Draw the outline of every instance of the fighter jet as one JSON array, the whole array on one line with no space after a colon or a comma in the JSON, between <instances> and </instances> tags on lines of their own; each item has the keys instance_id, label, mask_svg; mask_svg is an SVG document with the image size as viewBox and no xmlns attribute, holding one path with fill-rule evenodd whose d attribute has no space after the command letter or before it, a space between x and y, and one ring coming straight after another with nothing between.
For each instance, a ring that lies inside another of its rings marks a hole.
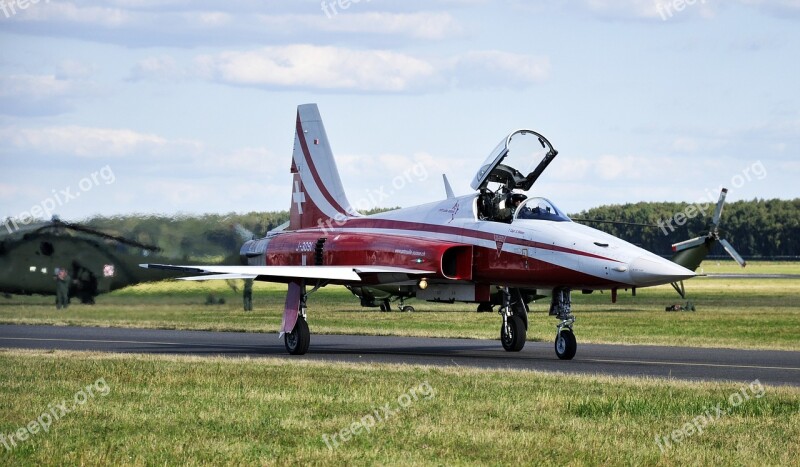
<instances>
[{"instance_id":1,"label":"fighter jet","mask_svg":"<svg viewBox=\"0 0 800 467\"><path fill-rule=\"evenodd\" d=\"M291 168L292 180L290 223L284 228L269 232L266 237L246 242L239 251L243 266L194 266L147 263L141 267L196 273L190 280L247 278L288 284L280 335L290 355L306 354L310 343L308 301L313 292L328 285L406 287L422 300L486 303L495 287L502 292L500 339L505 351L520 351L525 344L529 312L522 290L542 291L551 297L549 314L556 318L555 352L559 359L573 359L577 349L571 302L572 290L612 290L668 284L696 276L692 271L604 232L571 221L551 200L526 194L558 153L544 135L531 129L515 130L505 136L483 162L471 182L474 193L369 216L362 215L348 202L320 114L315 103L298 106Z\"/></svg>"}]
</instances>

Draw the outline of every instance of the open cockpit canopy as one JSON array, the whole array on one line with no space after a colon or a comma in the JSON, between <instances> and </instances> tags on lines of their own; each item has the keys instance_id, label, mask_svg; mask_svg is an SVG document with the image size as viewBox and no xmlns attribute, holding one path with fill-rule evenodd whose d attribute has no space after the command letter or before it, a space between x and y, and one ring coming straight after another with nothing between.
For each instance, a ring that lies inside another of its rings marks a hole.
<instances>
[{"instance_id":1,"label":"open cockpit canopy","mask_svg":"<svg viewBox=\"0 0 800 467\"><path fill-rule=\"evenodd\" d=\"M502 140L489 155L479 169L471 183L471 187L476 190L481 190L485 188L492 182L505 186L507 190L519 189L527 192L558 153L544 136L535 131L527 129L520 129L511 133Z\"/></svg>"}]
</instances>

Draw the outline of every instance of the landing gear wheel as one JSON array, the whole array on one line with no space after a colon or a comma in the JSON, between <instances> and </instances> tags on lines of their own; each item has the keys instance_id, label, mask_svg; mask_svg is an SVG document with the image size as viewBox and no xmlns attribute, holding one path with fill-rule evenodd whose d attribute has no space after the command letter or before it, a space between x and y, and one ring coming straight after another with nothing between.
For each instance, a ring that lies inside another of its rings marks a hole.
<instances>
[{"instance_id":1,"label":"landing gear wheel","mask_svg":"<svg viewBox=\"0 0 800 467\"><path fill-rule=\"evenodd\" d=\"M559 359L566 360L571 360L575 356L577 348L577 342L574 333L568 329L562 329L557 335L555 341L555 350Z\"/></svg>"},{"instance_id":2,"label":"landing gear wheel","mask_svg":"<svg viewBox=\"0 0 800 467\"><path fill-rule=\"evenodd\" d=\"M491 312L493 311L493 307L491 303L487 302L483 302L479 304L477 308L477 312L481 313L482 312Z\"/></svg>"},{"instance_id":3,"label":"landing gear wheel","mask_svg":"<svg viewBox=\"0 0 800 467\"><path fill-rule=\"evenodd\" d=\"M414 306L406 305L408 306L402 306L401 309L402 312L413 312L416 310L412 307Z\"/></svg>"},{"instance_id":4,"label":"landing gear wheel","mask_svg":"<svg viewBox=\"0 0 800 467\"><path fill-rule=\"evenodd\" d=\"M518 315L511 315L501 327L501 340L504 350L511 352L518 352L524 347L526 339L526 329L523 321Z\"/></svg>"},{"instance_id":5,"label":"landing gear wheel","mask_svg":"<svg viewBox=\"0 0 800 467\"><path fill-rule=\"evenodd\" d=\"M292 332L284 334L284 341L286 350L292 355L304 355L308 350L310 342L310 332L306 321L301 315L297 320L296 324Z\"/></svg>"},{"instance_id":6,"label":"landing gear wheel","mask_svg":"<svg viewBox=\"0 0 800 467\"><path fill-rule=\"evenodd\" d=\"M389 301L390 300L385 300L381 302L380 307L380 311L384 312L388 312L391 311L391 307Z\"/></svg>"}]
</instances>

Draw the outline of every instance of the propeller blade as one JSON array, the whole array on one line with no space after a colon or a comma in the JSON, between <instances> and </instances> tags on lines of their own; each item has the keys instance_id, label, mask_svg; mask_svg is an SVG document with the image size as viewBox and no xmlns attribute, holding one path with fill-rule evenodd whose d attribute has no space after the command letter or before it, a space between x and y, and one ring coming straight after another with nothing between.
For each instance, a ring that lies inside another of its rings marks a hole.
<instances>
[{"instance_id":1,"label":"propeller blade","mask_svg":"<svg viewBox=\"0 0 800 467\"><path fill-rule=\"evenodd\" d=\"M728 191L727 188L723 188L720 194L720 196L713 215L712 221L713 225L718 226L726 196Z\"/></svg>"},{"instance_id":2,"label":"propeller blade","mask_svg":"<svg viewBox=\"0 0 800 467\"><path fill-rule=\"evenodd\" d=\"M746 262L738 253L728 241L724 239L719 239L720 242L727 253L742 267L746 267Z\"/></svg>"},{"instance_id":3,"label":"propeller blade","mask_svg":"<svg viewBox=\"0 0 800 467\"><path fill-rule=\"evenodd\" d=\"M672 245L673 252L677 252L695 247L704 244L707 238L708 237L696 237L696 238L677 243Z\"/></svg>"}]
</instances>

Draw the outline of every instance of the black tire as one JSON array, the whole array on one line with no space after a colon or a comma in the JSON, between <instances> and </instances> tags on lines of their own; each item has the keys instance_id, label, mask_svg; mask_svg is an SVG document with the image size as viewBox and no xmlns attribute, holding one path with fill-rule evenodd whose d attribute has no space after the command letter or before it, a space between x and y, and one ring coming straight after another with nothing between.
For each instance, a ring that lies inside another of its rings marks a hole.
<instances>
[{"instance_id":1,"label":"black tire","mask_svg":"<svg viewBox=\"0 0 800 467\"><path fill-rule=\"evenodd\" d=\"M380 305L380 310L383 312L387 312L391 311L391 306L389 301L388 300L384 300Z\"/></svg>"},{"instance_id":2,"label":"black tire","mask_svg":"<svg viewBox=\"0 0 800 467\"><path fill-rule=\"evenodd\" d=\"M483 302L479 304L477 308L477 312L481 313L484 312L491 312L493 311L493 307L491 303L489 302Z\"/></svg>"},{"instance_id":3,"label":"black tire","mask_svg":"<svg viewBox=\"0 0 800 467\"><path fill-rule=\"evenodd\" d=\"M526 339L526 330L522 320L518 315L513 315L508 318L508 331L506 330L506 326L501 325L501 342L505 350L511 352L518 352L524 347Z\"/></svg>"},{"instance_id":4,"label":"black tire","mask_svg":"<svg viewBox=\"0 0 800 467\"><path fill-rule=\"evenodd\" d=\"M574 333L568 329L564 329L556 336L555 343L555 351L559 359L566 360L571 360L575 356L577 348L577 342Z\"/></svg>"},{"instance_id":5,"label":"black tire","mask_svg":"<svg viewBox=\"0 0 800 467\"><path fill-rule=\"evenodd\" d=\"M415 310L413 306L411 306L405 305L407 306L403 306L401 309L402 312L414 312Z\"/></svg>"},{"instance_id":6,"label":"black tire","mask_svg":"<svg viewBox=\"0 0 800 467\"><path fill-rule=\"evenodd\" d=\"M294 355L304 355L308 350L310 342L310 332L307 323L303 317L299 316L296 324L292 332L284 334L284 339L285 347L289 354Z\"/></svg>"}]
</instances>

